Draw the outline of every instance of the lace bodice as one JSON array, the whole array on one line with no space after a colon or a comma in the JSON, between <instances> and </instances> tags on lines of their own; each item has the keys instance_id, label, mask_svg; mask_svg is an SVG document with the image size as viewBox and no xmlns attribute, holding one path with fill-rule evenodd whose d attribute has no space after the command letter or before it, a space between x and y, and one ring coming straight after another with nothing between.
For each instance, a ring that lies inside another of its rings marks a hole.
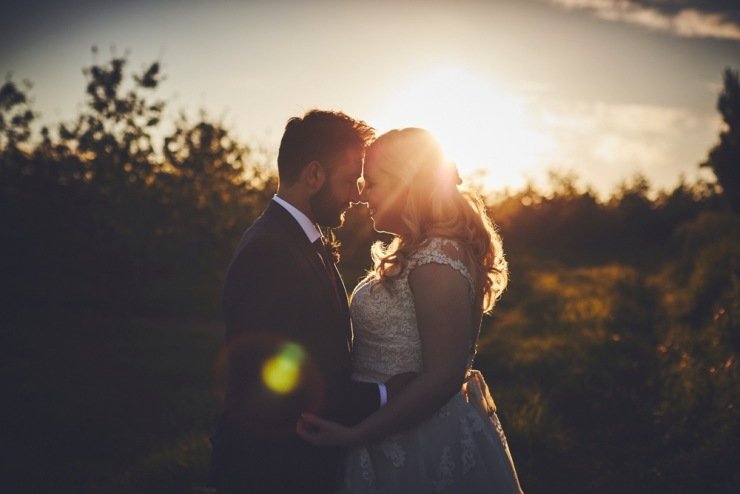
<instances>
[{"instance_id":1,"label":"lace bodice","mask_svg":"<svg viewBox=\"0 0 740 494\"><path fill-rule=\"evenodd\" d=\"M381 383L394 375L408 371L421 372L422 366L421 343L417 325L414 301L409 282L409 276L417 266L430 263L448 265L465 277L469 285L469 294L471 306L476 298L473 279L463 260L463 254L457 242L449 239L432 238L411 255L403 273L382 283L377 278L369 277L360 282L352 294L350 307L354 329L354 349L353 380ZM461 328L464 332L460 337L467 338L477 334L478 320L475 328ZM471 365L475 345L471 346Z\"/></svg>"},{"instance_id":2,"label":"lace bodice","mask_svg":"<svg viewBox=\"0 0 740 494\"><path fill-rule=\"evenodd\" d=\"M493 400L481 374L471 370L464 386L440 409L412 427L374 442L348 448L337 492L343 494L376 494L400 492L426 492L440 494L467 492L495 492L505 494L522 494L503 430L496 414ZM431 263L450 266L468 281L471 308L480 302L473 279L464 262L462 249L455 241L434 237L411 255L404 271L382 283L372 276L362 281L353 292L350 307L355 331L353 379L360 381L383 382L394 375L409 371L421 372L423 367L420 336L417 325L415 304L408 278L418 266ZM471 367L480 323L480 311L477 320L460 326L460 337L470 342L469 368Z\"/></svg>"}]
</instances>

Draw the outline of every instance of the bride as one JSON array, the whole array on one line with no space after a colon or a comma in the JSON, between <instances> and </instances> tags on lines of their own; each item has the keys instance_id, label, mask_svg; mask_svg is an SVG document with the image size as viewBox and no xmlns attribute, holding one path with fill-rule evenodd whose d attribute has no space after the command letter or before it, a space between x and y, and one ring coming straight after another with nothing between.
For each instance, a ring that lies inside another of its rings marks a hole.
<instances>
[{"instance_id":1,"label":"bride","mask_svg":"<svg viewBox=\"0 0 740 494\"><path fill-rule=\"evenodd\" d=\"M338 492L521 493L512 458L485 381L472 367L482 314L491 310L509 280L500 240L477 197L458 191L460 180L454 166L446 162L438 142L424 129L407 128L382 134L369 148L365 158L363 200L368 205L376 230L395 234L391 244L378 243L372 247L373 268L352 294L351 311L355 331L353 380L382 383L394 375L412 371L419 375L390 402L355 427L346 427L306 413L296 428L299 435L315 445L344 445L348 447L337 485Z\"/></svg>"}]
</instances>

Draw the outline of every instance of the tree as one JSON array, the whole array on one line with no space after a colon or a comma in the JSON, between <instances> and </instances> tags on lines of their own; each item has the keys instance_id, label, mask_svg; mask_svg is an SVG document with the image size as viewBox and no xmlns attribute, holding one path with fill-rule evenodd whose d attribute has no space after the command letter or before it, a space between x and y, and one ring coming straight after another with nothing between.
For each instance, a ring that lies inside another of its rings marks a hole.
<instances>
[{"instance_id":1,"label":"tree","mask_svg":"<svg viewBox=\"0 0 740 494\"><path fill-rule=\"evenodd\" d=\"M724 121L724 128L719 135L719 142L710 150L707 160L700 165L712 169L724 191L725 196L732 210L740 213L740 79L738 71L726 68L723 75L724 87L718 98L717 107Z\"/></svg>"},{"instance_id":2,"label":"tree","mask_svg":"<svg viewBox=\"0 0 740 494\"><path fill-rule=\"evenodd\" d=\"M10 174L18 174L24 172L26 157L22 150L23 145L27 143L31 134L30 126L36 115L31 109L29 99L26 93L31 87L29 82L25 81L22 88L9 78L0 88L0 176L7 180Z\"/></svg>"},{"instance_id":3,"label":"tree","mask_svg":"<svg viewBox=\"0 0 740 494\"><path fill-rule=\"evenodd\" d=\"M163 78L157 61L131 74L125 55L85 69L85 104L74 119L56 126L42 128L38 136L31 129L36 117L27 94L31 83L17 84L9 78L0 87L0 239L0 269L8 283L3 299L9 306L38 305L54 309L156 314L217 313L223 273L240 234L260 212L276 189L276 176L265 153L254 153L219 122L212 122L204 112L195 123L182 116L171 131L164 128L166 102L156 93Z\"/></svg>"}]
</instances>

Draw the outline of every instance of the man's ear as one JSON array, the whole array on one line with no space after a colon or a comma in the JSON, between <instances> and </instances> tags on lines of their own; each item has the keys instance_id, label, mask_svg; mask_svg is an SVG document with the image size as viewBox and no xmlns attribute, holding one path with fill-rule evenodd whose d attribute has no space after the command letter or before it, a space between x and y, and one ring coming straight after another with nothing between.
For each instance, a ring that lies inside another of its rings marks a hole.
<instances>
[{"instance_id":1,"label":"man's ear","mask_svg":"<svg viewBox=\"0 0 740 494\"><path fill-rule=\"evenodd\" d=\"M312 191L318 191L323 186L327 179L326 171L319 161L313 160L305 166L302 172L301 177L305 185Z\"/></svg>"}]
</instances>

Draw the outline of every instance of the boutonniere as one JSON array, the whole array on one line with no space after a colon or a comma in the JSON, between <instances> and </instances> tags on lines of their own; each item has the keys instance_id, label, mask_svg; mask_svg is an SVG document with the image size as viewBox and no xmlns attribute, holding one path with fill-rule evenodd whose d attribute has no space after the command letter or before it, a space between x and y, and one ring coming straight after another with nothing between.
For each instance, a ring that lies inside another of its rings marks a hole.
<instances>
[{"instance_id":1,"label":"boutonniere","mask_svg":"<svg viewBox=\"0 0 740 494\"><path fill-rule=\"evenodd\" d=\"M329 230L329 231L325 238L326 245L332 257L334 264L338 264L340 260L340 248L341 244L337 238L333 230Z\"/></svg>"}]
</instances>

